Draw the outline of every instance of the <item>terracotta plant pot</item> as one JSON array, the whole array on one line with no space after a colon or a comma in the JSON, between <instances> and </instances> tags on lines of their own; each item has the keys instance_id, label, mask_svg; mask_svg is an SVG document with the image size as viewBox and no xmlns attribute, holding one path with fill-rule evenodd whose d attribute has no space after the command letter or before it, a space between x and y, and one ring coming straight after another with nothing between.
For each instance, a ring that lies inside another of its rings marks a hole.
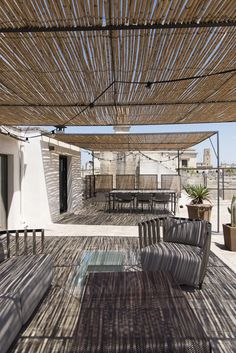
<instances>
[{"instance_id":1,"label":"terracotta plant pot","mask_svg":"<svg viewBox=\"0 0 236 353\"><path fill-rule=\"evenodd\" d=\"M193 205L190 204L186 205L188 209L188 214L190 219L198 219L205 220L210 222L211 215L211 211L213 206L210 204L195 204Z\"/></svg>"},{"instance_id":2,"label":"terracotta plant pot","mask_svg":"<svg viewBox=\"0 0 236 353\"><path fill-rule=\"evenodd\" d=\"M236 251L236 227L231 227L231 225L229 224L223 224L223 228L224 240L225 246L228 250L235 251Z\"/></svg>"}]
</instances>

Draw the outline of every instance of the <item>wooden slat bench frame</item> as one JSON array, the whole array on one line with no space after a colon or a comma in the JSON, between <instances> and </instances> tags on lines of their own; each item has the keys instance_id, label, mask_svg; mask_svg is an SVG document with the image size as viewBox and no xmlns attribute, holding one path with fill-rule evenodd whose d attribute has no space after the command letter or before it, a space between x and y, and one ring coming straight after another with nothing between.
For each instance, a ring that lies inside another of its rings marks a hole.
<instances>
[{"instance_id":1,"label":"wooden slat bench frame","mask_svg":"<svg viewBox=\"0 0 236 353\"><path fill-rule=\"evenodd\" d=\"M23 239L24 245L24 252L23 250L24 255L27 255L28 253L29 246L28 241L28 237L31 233L32 235L32 251L35 255L37 251L36 240L37 233L39 233L41 237L41 244L40 251L38 252L43 253L44 251L44 229L20 229L18 230L1 230L0 232L0 236L6 235L6 254L7 258L10 258L11 254L11 246L10 248L11 242L11 237L15 237L15 255L18 256L19 254L20 247L19 240L20 234L23 234L24 240Z\"/></svg>"}]
</instances>

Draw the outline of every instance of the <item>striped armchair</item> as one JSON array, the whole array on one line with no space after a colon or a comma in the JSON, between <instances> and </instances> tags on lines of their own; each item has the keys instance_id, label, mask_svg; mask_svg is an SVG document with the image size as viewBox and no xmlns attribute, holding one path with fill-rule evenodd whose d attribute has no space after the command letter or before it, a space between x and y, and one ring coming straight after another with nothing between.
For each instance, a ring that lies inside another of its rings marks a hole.
<instances>
[{"instance_id":1,"label":"striped armchair","mask_svg":"<svg viewBox=\"0 0 236 353\"><path fill-rule=\"evenodd\" d=\"M168 271L172 273L177 283L201 288L206 272L210 249L211 239L211 225L208 221L186 219L173 217L150 220L139 223L139 237L141 252L141 262L143 270L150 271L160 270L164 271ZM161 222L163 227L163 241L160 237L160 228Z\"/></svg>"}]
</instances>

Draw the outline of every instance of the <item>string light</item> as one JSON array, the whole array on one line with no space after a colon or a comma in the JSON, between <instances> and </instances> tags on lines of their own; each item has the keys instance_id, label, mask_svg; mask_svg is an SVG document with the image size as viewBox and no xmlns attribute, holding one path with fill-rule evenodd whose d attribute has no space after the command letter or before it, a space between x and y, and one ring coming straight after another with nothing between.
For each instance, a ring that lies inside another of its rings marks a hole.
<instances>
[{"instance_id":1,"label":"string light","mask_svg":"<svg viewBox=\"0 0 236 353\"><path fill-rule=\"evenodd\" d=\"M141 155L146 158L153 161L154 162L160 163L167 162L168 162L177 158L178 158L178 154L175 156L171 158L170 157L169 155L168 159L164 160L159 160L152 158L149 156L148 156L142 152L140 151L138 151L140 155ZM179 156L183 154L185 152L181 152L179 155Z\"/></svg>"},{"instance_id":2,"label":"string light","mask_svg":"<svg viewBox=\"0 0 236 353\"><path fill-rule=\"evenodd\" d=\"M26 138L24 138L20 136L18 136L13 133L9 131L5 128L2 125L0 128L1 129L0 132L2 135L6 135L19 141L23 142L27 142L29 140ZM2 131L3 130L5 131Z\"/></svg>"},{"instance_id":3,"label":"string light","mask_svg":"<svg viewBox=\"0 0 236 353\"><path fill-rule=\"evenodd\" d=\"M168 162L168 161L176 159L176 158L184 153L185 152L181 152L180 154L175 156L171 158L169 156L168 160L158 160L144 154L143 152L139 151L135 153L132 151L131 150L128 154L124 154L124 156L123 157L119 157L115 159L108 159L94 155L93 154L94 158L95 158L101 161L107 161L111 162L116 161L121 161L123 160L130 155L133 154L136 156L139 154L151 161L158 163ZM28 142L29 140L29 138L33 138L40 137L44 135L46 135L45 136L50 134L54 135L55 133L55 129L48 133L38 135L22 138L9 132L6 128L2 127L0 128L3 129L6 131L5 133L1 131L0 132L2 134L7 135L23 142ZM59 126L54 126L56 127L56 131L61 131L67 127L63 125L57 125ZM88 151L84 151L86 152L91 155L92 155L92 153Z\"/></svg>"},{"instance_id":4,"label":"string light","mask_svg":"<svg viewBox=\"0 0 236 353\"><path fill-rule=\"evenodd\" d=\"M171 158L169 157L168 159L164 160L159 160L152 158L149 156L140 151L136 151L136 153L135 153L132 151L127 154L124 155L124 157L119 157L115 159L108 159L94 155L94 159L95 158L98 160L110 162L116 161L120 161L132 154L136 156L138 156L140 155L146 158L151 161L158 163L168 162L177 158L185 152L181 152L178 156L178 154ZM88 151L85 150L85 152L92 156L92 153Z\"/></svg>"},{"instance_id":5,"label":"string light","mask_svg":"<svg viewBox=\"0 0 236 353\"><path fill-rule=\"evenodd\" d=\"M60 132L65 130L66 128L66 126L64 125L57 125L55 126L56 130L56 132ZM55 130L53 130L54 131L55 133ZM51 132L52 134L52 131Z\"/></svg>"},{"instance_id":6,"label":"string light","mask_svg":"<svg viewBox=\"0 0 236 353\"><path fill-rule=\"evenodd\" d=\"M146 88L151 89L152 85L152 82L148 81L145 86Z\"/></svg>"},{"instance_id":7,"label":"string light","mask_svg":"<svg viewBox=\"0 0 236 353\"><path fill-rule=\"evenodd\" d=\"M93 155L94 157L95 158L99 160L111 162L116 161L122 160L133 153L132 151L127 154L124 155L124 157L119 157L115 159L108 159L94 155L92 153L86 150L85 151L85 152L92 156Z\"/></svg>"},{"instance_id":8,"label":"string light","mask_svg":"<svg viewBox=\"0 0 236 353\"><path fill-rule=\"evenodd\" d=\"M145 85L146 88L150 89L154 83L155 84L170 83L183 81L187 80L191 80L209 77L212 76L220 75L225 74L232 73L236 72L236 69L231 69L227 70L203 75L192 76L179 78L175 79L166 80L150 81L129 81L115 80L110 83L95 99L84 107L81 111L77 113L71 118L66 122L67 124L73 120L84 112L89 108L91 108L90 109L95 107L95 102L107 92L113 85L118 83L123 84L136 84ZM39 136L54 134L54 129L50 132L35 136L30 136L27 138L31 139L29 138L41 137ZM62 128L66 128L65 124ZM79 105L79 103L76 104Z\"/></svg>"}]
</instances>

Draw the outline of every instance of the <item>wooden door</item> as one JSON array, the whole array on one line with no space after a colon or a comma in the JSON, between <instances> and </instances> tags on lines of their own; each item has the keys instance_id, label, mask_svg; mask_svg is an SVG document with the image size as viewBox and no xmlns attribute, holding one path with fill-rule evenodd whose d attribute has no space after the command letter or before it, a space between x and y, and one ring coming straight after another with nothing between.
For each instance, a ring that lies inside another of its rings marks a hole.
<instances>
[{"instance_id":1,"label":"wooden door","mask_svg":"<svg viewBox=\"0 0 236 353\"><path fill-rule=\"evenodd\" d=\"M60 213L62 213L66 212L68 207L67 202L67 157L65 156L60 156L59 159L59 186L60 204Z\"/></svg>"}]
</instances>

